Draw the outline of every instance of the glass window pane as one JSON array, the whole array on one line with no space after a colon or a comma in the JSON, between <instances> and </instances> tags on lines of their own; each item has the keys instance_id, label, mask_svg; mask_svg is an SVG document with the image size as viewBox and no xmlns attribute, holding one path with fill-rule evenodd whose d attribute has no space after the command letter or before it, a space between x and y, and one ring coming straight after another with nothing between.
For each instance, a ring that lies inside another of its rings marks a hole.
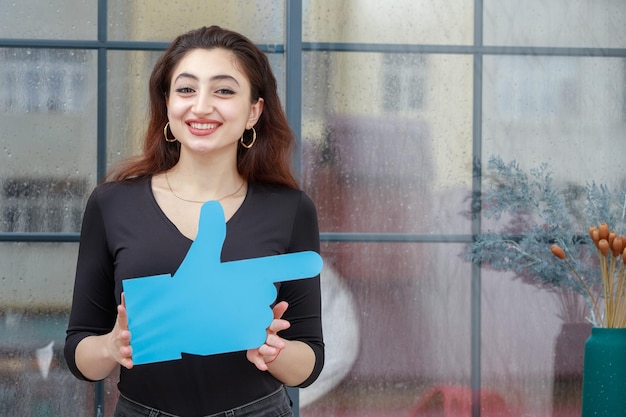
<instances>
[{"instance_id":1,"label":"glass window pane","mask_svg":"<svg viewBox=\"0 0 626 417\"><path fill-rule=\"evenodd\" d=\"M585 308L584 298L533 283L532 277L516 276L512 274L485 270L481 278L482 293L481 356L481 375L482 385L485 389L492 390L497 387L513 415L542 415L567 416L580 415L583 358L584 344L590 333L591 325L581 317L572 321L564 314L565 310Z\"/></svg>"},{"instance_id":2,"label":"glass window pane","mask_svg":"<svg viewBox=\"0 0 626 417\"><path fill-rule=\"evenodd\" d=\"M92 40L97 39L97 6L93 0L50 0L46 1L34 0L22 0L18 1L0 1L0 38L48 39L46 38L57 39Z\"/></svg>"},{"instance_id":3,"label":"glass window pane","mask_svg":"<svg viewBox=\"0 0 626 417\"><path fill-rule=\"evenodd\" d=\"M285 86L286 82L285 55L281 53L268 53L268 58L277 82L277 87L278 93L281 103L284 109L286 99L286 90Z\"/></svg>"},{"instance_id":4,"label":"glass window pane","mask_svg":"<svg viewBox=\"0 0 626 417\"><path fill-rule=\"evenodd\" d=\"M540 0L527 0L523 2L515 0L484 0L484 45L524 46L618 48L626 48L626 2L619 1L554 0L550 1Z\"/></svg>"},{"instance_id":5,"label":"glass window pane","mask_svg":"<svg viewBox=\"0 0 626 417\"><path fill-rule=\"evenodd\" d=\"M470 373L470 266L457 255L462 251L461 245L446 245L387 243L324 243L322 251L326 266L322 273L323 320L325 324L326 364L321 376L311 387L301 390L301 417L313 417L331 415L330 410L341 410L342 415L369 417L390 416L406 416L409 410L419 407L422 399L437 390L449 385L469 387Z\"/></svg>"},{"instance_id":6,"label":"glass window pane","mask_svg":"<svg viewBox=\"0 0 626 417\"><path fill-rule=\"evenodd\" d=\"M0 414L7 416L22 416L75 415L77 410L88 410L87 404L93 399L93 385L79 381L68 372L63 355L63 349L69 309L72 294L73 278L77 252L77 244L0 243L0 282L2 286L0 293L0 401Z\"/></svg>"},{"instance_id":7,"label":"glass window pane","mask_svg":"<svg viewBox=\"0 0 626 417\"><path fill-rule=\"evenodd\" d=\"M303 39L307 42L337 42L409 44L449 44L456 45L473 43L474 2L469 0L455 1L454 7L450 7L450 3L434 0L417 0L398 2L362 1L311 0L304 2L303 21Z\"/></svg>"},{"instance_id":8,"label":"glass window pane","mask_svg":"<svg viewBox=\"0 0 626 417\"><path fill-rule=\"evenodd\" d=\"M148 122L149 106L148 83L153 66L163 51L109 51L107 61L107 83L108 87L107 98L107 137L107 164L109 169L117 162L140 152L142 148L144 132Z\"/></svg>"},{"instance_id":9,"label":"glass window pane","mask_svg":"<svg viewBox=\"0 0 626 417\"><path fill-rule=\"evenodd\" d=\"M556 181L583 185L588 182L594 181L614 186L624 181L624 162L614 155L624 155L626 151L624 136L626 125L626 59L529 56L485 56L484 61L485 74L484 79L483 112L486 116L483 121L483 153L486 160L494 154L506 161L517 160L526 170L545 162L551 166Z\"/></svg>"},{"instance_id":10,"label":"glass window pane","mask_svg":"<svg viewBox=\"0 0 626 417\"><path fill-rule=\"evenodd\" d=\"M317 203L322 231L406 233L470 233L470 224L461 214L469 208L468 195L472 179L471 128L471 58L465 56L400 54L316 53L304 54L304 86L302 178L304 185Z\"/></svg>"},{"instance_id":11,"label":"glass window pane","mask_svg":"<svg viewBox=\"0 0 626 417\"><path fill-rule=\"evenodd\" d=\"M71 300L78 244L72 243L38 243L16 242L14 243L0 243L0 263L2 267L0 274L3 289L0 293L0 305L7 309L30 310L53 310L57 311L68 309ZM64 329L62 337L59 341L65 340Z\"/></svg>"},{"instance_id":12,"label":"glass window pane","mask_svg":"<svg viewBox=\"0 0 626 417\"><path fill-rule=\"evenodd\" d=\"M96 138L96 55L94 51L57 49L15 49L0 49L3 64L0 68L0 123L3 127L3 134L0 140L0 232L78 232L85 198L95 182Z\"/></svg>"},{"instance_id":13,"label":"glass window pane","mask_svg":"<svg viewBox=\"0 0 626 417\"><path fill-rule=\"evenodd\" d=\"M108 20L110 27L109 40L169 41L182 33L203 26L218 25L241 33L247 36L255 43L284 43L284 23L285 13L283 0L257 0L253 1L241 0L228 1L216 0L203 1L191 0L178 1L174 4L166 2L155 2L151 0L109 0Z\"/></svg>"},{"instance_id":14,"label":"glass window pane","mask_svg":"<svg viewBox=\"0 0 626 417\"><path fill-rule=\"evenodd\" d=\"M624 109L626 93L626 60L618 58L523 56L484 56L483 88L483 155L485 162L493 156L500 157L506 164L514 160L528 176L545 162L552 173L550 185L560 191L566 202L555 212L543 211L542 216L559 217L563 211L565 220L572 222L571 235L585 233L590 224L579 224L586 217L582 207L586 196L581 191L582 187L594 182L618 191L617 199L623 202L624 164L620 157L626 150L623 136L626 126ZM543 283L537 273L512 274L485 270L482 276L482 384L503 386L510 392L519 392L520 412L532 415L580 415L580 393L582 366L582 349L589 332L583 300ZM537 213L530 213L511 218L508 213L498 221L491 219L482 224L483 230L516 233L527 233L545 228L546 218L538 219L537 225L531 224ZM543 182L531 176L530 181L539 181L537 193L543 201L552 201ZM500 182L505 176L501 175L496 181Z\"/></svg>"}]
</instances>

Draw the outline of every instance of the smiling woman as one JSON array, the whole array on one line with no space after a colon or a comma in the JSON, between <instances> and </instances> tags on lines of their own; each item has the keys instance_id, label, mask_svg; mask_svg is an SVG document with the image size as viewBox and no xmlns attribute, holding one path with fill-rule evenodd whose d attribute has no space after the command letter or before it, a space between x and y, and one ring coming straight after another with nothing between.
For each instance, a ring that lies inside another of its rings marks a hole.
<instances>
[{"instance_id":1,"label":"smiling woman","mask_svg":"<svg viewBox=\"0 0 626 417\"><path fill-rule=\"evenodd\" d=\"M232 164L232 170L236 171L237 142L245 130L253 129L263 110L263 98L251 99L251 88L246 76L235 64L235 57L230 51L223 49L197 49L188 53L174 69L172 85L166 96L166 100L171 131L180 143L180 160L198 161L207 158L222 158L232 153L228 159ZM189 177L185 173L180 172L181 166L194 171L199 168L191 161L189 165L179 163L170 177ZM201 186L199 190L189 189L189 193L197 193L203 190ZM222 195L228 190L218 190L216 195ZM200 199L201 195L192 195L191 198ZM228 188L228 184L221 182L221 186ZM189 182L181 181L190 186Z\"/></svg>"},{"instance_id":2,"label":"smiling woman","mask_svg":"<svg viewBox=\"0 0 626 417\"><path fill-rule=\"evenodd\" d=\"M91 195L84 216L72 308L65 350L68 366L77 377L88 380L101 380L120 367L119 399L115 416L142 416L158 410L166 415L210 415L236 409L251 416L290 415L291 404L283 386L308 386L318 377L324 362L319 277L280 283L271 321L266 324L264 341L255 348L217 355L183 354L180 360L133 364L133 340L142 340L143 334L130 335L122 288L122 280L177 273L196 238L202 204L215 199L223 208L226 222L226 234L220 260L224 262L320 249L316 210L310 198L299 189L290 168L290 154L294 139L279 101L275 79L266 56L251 41L236 33L213 26L193 31L176 38L157 63L150 79L151 114L142 155L121 164ZM232 313L223 308L216 314L195 320L209 326L198 331L198 341L222 327L233 326ZM244 295L242 287L226 295L225 305L235 307ZM179 296L173 304L166 306L159 312L167 316L173 305L187 306L188 298ZM197 288L194 299L211 299ZM180 289L160 295L168 298L181 293ZM246 131L252 130L252 141L243 138ZM249 279L260 280L262 275L252 274ZM171 319L185 315L174 312Z\"/></svg>"}]
</instances>

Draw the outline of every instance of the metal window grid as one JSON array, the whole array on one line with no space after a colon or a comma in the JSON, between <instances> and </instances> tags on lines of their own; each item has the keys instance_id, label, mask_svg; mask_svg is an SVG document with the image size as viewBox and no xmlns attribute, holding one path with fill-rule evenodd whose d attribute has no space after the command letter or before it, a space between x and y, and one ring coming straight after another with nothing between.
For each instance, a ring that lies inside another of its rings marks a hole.
<instances>
[{"instance_id":1,"label":"metal window grid","mask_svg":"<svg viewBox=\"0 0 626 417\"><path fill-rule=\"evenodd\" d=\"M475 196L481 192L482 113L482 68L484 55L522 55L588 57L617 57L626 58L626 48L527 47L483 46L483 0L474 0L474 34L473 45L435 45L302 42L302 2L297 0L286 0L286 33L284 45L259 44L260 49L267 53L285 54L286 86L286 114L295 134L299 139L302 114L302 53L306 51L343 52L449 54L473 55L473 190ZM42 39L22 39L0 38L0 48L60 48L97 50L97 85L98 89L97 110L97 174L99 179L105 175L106 151L107 82L106 78L107 50L157 51L166 49L167 42L121 41L109 41L107 37L107 0L98 0L98 39L90 41ZM472 207L473 217L470 234L445 235L389 233L320 233L321 240L327 242L464 243L470 243L481 232L480 215L480 201L474 201ZM472 417L480 417L481 360L480 345L481 318L480 299L481 283L480 266L472 265L471 304L471 361ZM79 242L79 233L14 233L0 232L0 242ZM104 404L103 383L97 383L95 391L95 416L102 416ZM296 170L300 170L299 159L296 163Z\"/></svg>"}]
</instances>

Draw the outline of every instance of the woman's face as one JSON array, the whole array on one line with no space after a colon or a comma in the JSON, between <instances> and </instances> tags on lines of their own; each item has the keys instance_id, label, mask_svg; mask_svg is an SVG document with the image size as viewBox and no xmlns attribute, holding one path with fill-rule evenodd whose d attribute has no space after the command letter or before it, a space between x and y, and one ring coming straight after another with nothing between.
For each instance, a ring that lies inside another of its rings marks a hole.
<instances>
[{"instance_id":1,"label":"woman's face","mask_svg":"<svg viewBox=\"0 0 626 417\"><path fill-rule=\"evenodd\" d=\"M181 152L208 153L236 152L238 141L245 129L251 129L260 117L263 107L263 99L259 99L256 103L251 103L251 87L246 75L236 67L235 56L228 50L216 48L208 50L196 49L187 53L176 66L172 74L169 94L166 100L171 131L176 139L181 143Z\"/></svg>"}]
</instances>

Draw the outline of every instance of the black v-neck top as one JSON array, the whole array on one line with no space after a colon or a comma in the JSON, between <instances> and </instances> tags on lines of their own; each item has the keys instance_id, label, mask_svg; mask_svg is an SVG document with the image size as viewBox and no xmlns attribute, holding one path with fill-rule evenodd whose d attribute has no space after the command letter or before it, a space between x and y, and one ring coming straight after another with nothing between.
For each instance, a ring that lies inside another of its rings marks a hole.
<instances>
[{"instance_id":1,"label":"black v-neck top","mask_svg":"<svg viewBox=\"0 0 626 417\"><path fill-rule=\"evenodd\" d=\"M72 374L86 380L75 365L75 352L77 344L86 336L106 334L113 328L116 317L116 306L120 303L123 279L175 273L193 242L183 235L161 210L153 195L150 176L138 179L107 183L97 186L88 200L82 226L72 306L65 345L65 357ZM124 396L148 406L180 416L202 416L237 407L271 393L282 385L268 372L260 371L246 359L246 351L216 355L202 356L184 354L181 360L138 365L129 370L121 367L119 389ZM244 202L228 222L221 258L222 262L309 250L319 252L320 248L316 210L310 198L302 191L272 185L250 184ZM290 305L283 318L291 322L291 327L279 334L286 339L303 341L313 348L316 358L314 371L301 387L310 385L320 373L324 362L324 348L321 323L320 277L279 283L277 301L286 300ZM232 296L235 301L237 296L235 291Z\"/></svg>"}]
</instances>

